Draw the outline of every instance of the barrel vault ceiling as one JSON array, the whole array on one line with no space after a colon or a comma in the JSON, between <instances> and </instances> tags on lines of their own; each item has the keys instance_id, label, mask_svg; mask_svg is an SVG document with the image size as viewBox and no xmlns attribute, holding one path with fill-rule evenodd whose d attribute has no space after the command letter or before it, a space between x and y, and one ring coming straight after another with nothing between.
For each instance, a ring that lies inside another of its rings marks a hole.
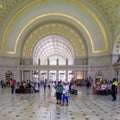
<instances>
[{"instance_id":1,"label":"barrel vault ceiling","mask_svg":"<svg viewBox=\"0 0 120 120\"><path fill-rule=\"evenodd\" d=\"M92 7L96 9L97 9L102 17L103 17L104 21L106 21L108 27L111 33L113 38L111 39L114 39L116 32L116 30L120 23L120 0L87 0L87 4L86 5L88 4L88 6ZM24 6L31 2L36 1L34 0L0 0L0 28L2 29L4 28L6 23L4 25L4 21L9 22L10 18L13 18L11 17L15 15L14 14L18 12L18 10L19 10ZM66 1L77 2L79 1L84 3L84 0L64 0ZM38 1L53 1L51 0L35 0ZM95 15L98 16L99 16L99 15Z\"/></svg>"},{"instance_id":2,"label":"barrel vault ceiling","mask_svg":"<svg viewBox=\"0 0 120 120\"><path fill-rule=\"evenodd\" d=\"M120 21L120 0L89 0L86 2L88 2L94 6L92 7L97 7L102 14L105 18L111 30L115 30L115 29L117 25ZM2 25L2 24L7 17L11 12L11 11L16 10L16 7L20 4L26 4L33 1L34 0L0 0L0 25Z\"/></svg>"}]
</instances>

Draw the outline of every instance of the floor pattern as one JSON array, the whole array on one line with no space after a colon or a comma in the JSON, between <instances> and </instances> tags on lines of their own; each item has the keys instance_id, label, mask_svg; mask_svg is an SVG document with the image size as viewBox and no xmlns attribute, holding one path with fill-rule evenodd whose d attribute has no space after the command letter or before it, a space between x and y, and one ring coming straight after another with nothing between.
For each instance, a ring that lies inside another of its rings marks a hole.
<instances>
[{"instance_id":1,"label":"floor pattern","mask_svg":"<svg viewBox=\"0 0 120 120\"><path fill-rule=\"evenodd\" d=\"M41 88L39 93L23 94L11 94L10 92L10 88L0 88L0 120L120 120L120 93L117 94L117 100L113 102L112 99L111 95L106 96L98 95L93 95L91 89L87 89L84 87L80 87L78 88L79 90L78 95L70 95L69 98L69 106L62 106L55 104L56 102L54 95L55 92L54 87L52 90L48 90L44 93L42 88Z\"/></svg>"}]
</instances>

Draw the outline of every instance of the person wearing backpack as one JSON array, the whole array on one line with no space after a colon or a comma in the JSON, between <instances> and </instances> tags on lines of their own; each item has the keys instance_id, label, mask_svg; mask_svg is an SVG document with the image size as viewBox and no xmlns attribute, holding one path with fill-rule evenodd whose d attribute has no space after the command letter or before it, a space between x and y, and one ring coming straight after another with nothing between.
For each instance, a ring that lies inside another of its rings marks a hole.
<instances>
[{"instance_id":1,"label":"person wearing backpack","mask_svg":"<svg viewBox=\"0 0 120 120\"><path fill-rule=\"evenodd\" d=\"M58 83L55 87L56 91L56 100L57 102L55 103L61 105L61 102L63 89L62 81L58 81Z\"/></svg>"}]
</instances>

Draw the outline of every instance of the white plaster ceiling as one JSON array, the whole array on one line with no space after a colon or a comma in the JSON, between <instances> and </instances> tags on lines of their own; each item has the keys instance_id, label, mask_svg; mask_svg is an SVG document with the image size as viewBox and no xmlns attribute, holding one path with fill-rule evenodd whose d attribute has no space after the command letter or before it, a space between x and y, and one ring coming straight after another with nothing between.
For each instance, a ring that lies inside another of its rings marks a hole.
<instances>
[{"instance_id":1,"label":"white plaster ceiling","mask_svg":"<svg viewBox=\"0 0 120 120\"><path fill-rule=\"evenodd\" d=\"M26 29L22 29L35 18L37 18L37 16L45 15L48 13L62 13L68 17L58 16L51 16L41 17L41 19L36 20L36 25L41 23L41 25L44 21L49 22L49 20L53 22L53 21L57 20L58 21L64 21L67 25L67 22L74 28L84 36L83 42L84 40L87 44L88 50L88 55L96 55L100 53L105 53L109 54L110 52L112 53L113 46L115 39L119 33L119 29L116 28L120 25L118 25L120 21L120 0L86 0L88 1L82 0L62 0L58 1L54 0L0 0L0 26L1 30L0 32L1 54L14 54L14 56L20 56L21 54L21 50L24 43L28 34L29 34L32 29L31 27L34 26L34 23L31 23L31 26L27 26ZM90 41L90 37L91 37L93 41ZM19 36L21 32L23 32L20 36ZM18 42L18 37L20 37Z\"/></svg>"}]
</instances>

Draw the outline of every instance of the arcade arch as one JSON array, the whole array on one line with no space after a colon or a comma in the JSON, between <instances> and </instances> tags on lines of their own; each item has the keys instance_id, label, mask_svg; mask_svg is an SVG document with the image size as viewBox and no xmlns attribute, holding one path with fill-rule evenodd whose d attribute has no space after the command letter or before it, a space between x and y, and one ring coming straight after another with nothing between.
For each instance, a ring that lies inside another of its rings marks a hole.
<instances>
[{"instance_id":1,"label":"arcade arch","mask_svg":"<svg viewBox=\"0 0 120 120\"><path fill-rule=\"evenodd\" d=\"M68 40L61 36L57 35L49 35L43 38L38 42L34 48L33 53L33 65L64 65L74 65L75 52L73 47L71 43ZM55 79L61 80L63 81L67 79L67 80L71 80L73 77L73 71L69 70L57 70L59 69L53 70L52 69L49 71L44 71L46 70L38 71L36 72L41 76L39 76L35 73L36 74L32 77L40 78L42 80L47 79L47 74L49 79L50 80L57 80Z\"/></svg>"},{"instance_id":2,"label":"arcade arch","mask_svg":"<svg viewBox=\"0 0 120 120\"><path fill-rule=\"evenodd\" d=\"M74 63L74 58L75 56L74 49L70 42L63 37L56 35L50 35L45 37L37 43L34 49L33 54L33 64L38 64L39 59L40 60L40 64L43 65L47 65L47 61L49 58L49 65L55 65L57 64L55 60L59 59L59 65L66 65L66 59L68 59L68 63L69 65L73 65Z\"/></svg>"},{"instance_id":3,"label":"arcade arch","mask_svg":"<svg viewBox=\"0 0 120 120\"><path fill-rule=\"evenodd\" d=\"M32 71L35 72L35 78L36 76L36 72L37 74L43 77L40 79L48 79L53 78L56 80L68 80L72 79L74 70L74 68L71 68L75 65L77 65L80 63L80 59L86 60L87 54L87 48L85 42L85 41L82 36L81 36L72 28L71 27L61 23L48 23L50 24L46 24L39 27L29 34L29 35L24 44L23 51L23 55L22 53L23 58L31 58L32 56L33 62L33 67L36 69ZM83 69L79 67L81 66L77 66L77 71ZM37 68L34 67L34 65L36 66L37 64ZM78 75L76 74L76 76L80 76ZM83 76L79 78L83 78ZM84 63L83 61L82 65ZM63 68L60 67L62 66ZM58 66L59 64L59 68ZM39 69L38 67L39 65ZM54 69L53 67L54 65Z\"/></svg>"}]
</instances>

